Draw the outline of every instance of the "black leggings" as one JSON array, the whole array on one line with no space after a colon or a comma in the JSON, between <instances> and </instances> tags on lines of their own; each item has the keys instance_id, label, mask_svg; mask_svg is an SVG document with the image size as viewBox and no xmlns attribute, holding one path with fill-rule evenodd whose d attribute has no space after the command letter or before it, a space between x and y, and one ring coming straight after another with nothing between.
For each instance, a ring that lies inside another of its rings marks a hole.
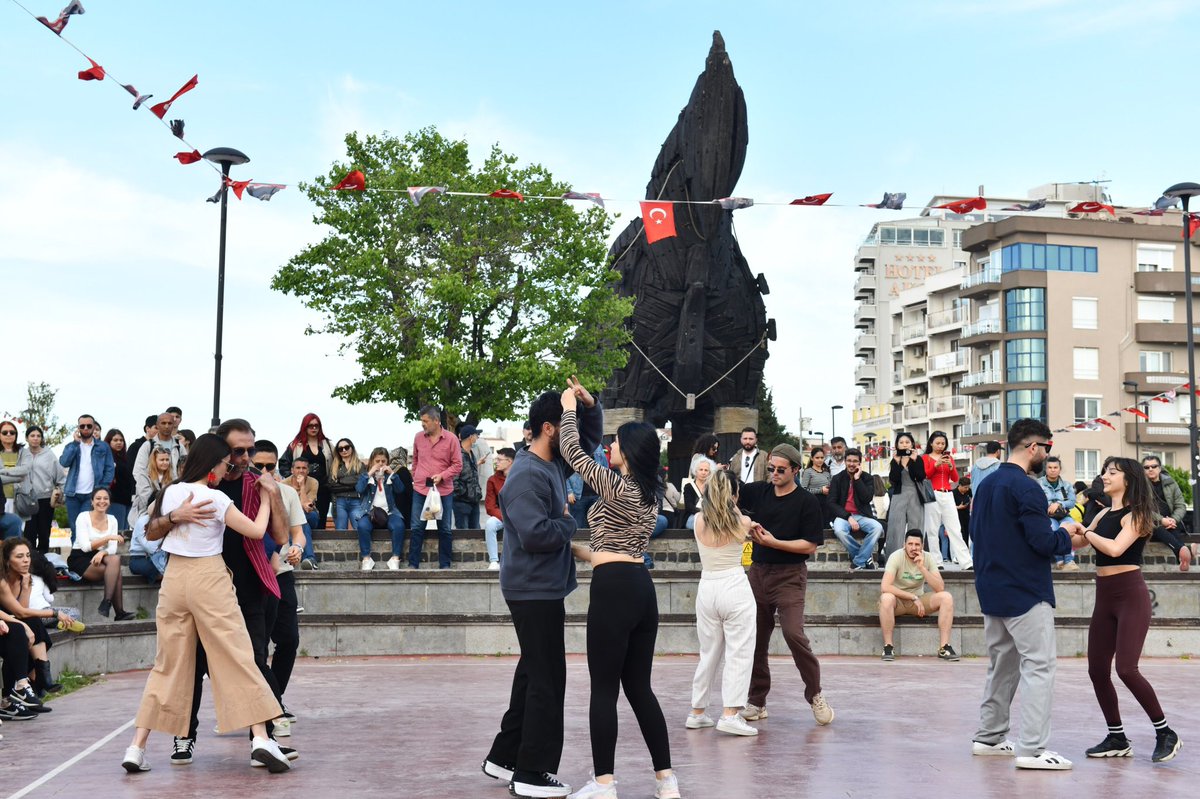
<instances>
[{"instance_id":1,"label":"black leggings","mask_svg":"<svg viewBox=\"0 0 1200 799\"><path fill-rule=\"evenodd\" d=\"M54 511L49 498L38 499L38 511L25 523L24 536L37 551L46 554L49 550L49 543Z\"/></svg>"},{"instance_id":2,"label":"black leggings","mask_svg":"<svg viewBox=\"0 0 1200 799\"><path fill-rule=\"evenodd\" d=\"M1185 544L1176 531L1181 531L1181 527L1177 527L1176 530L1169 530L1161 525L1157 525L1152 532L1151 540L1161 543L1169 547L1178 561L1180 551Z\"/></svg>"},{"instance_id":3,"label":"black leggings","mask_svg":"<svg viewBox=\"0 0 1200 799\"><path fill-rule=\"evenodd\" d=\"M11 691L17 682L29 677L29 644L25 627L15 622L7 622L8 632L0 636L0 656L3 660L2 671L3 689L5 696ZM33 620L32 629L36 630L36 626L41 626L40 620Z\"/></svg>"},{"instance_id":4,"label":"black leggings","mask_svg":"<svg viewBox=\"0 0 1200 799\"><path fill-rule=\"evenodd\" d=\"M1107 725L1120 725L1121 721L1117 695L1111 676L1112 663L1115 655L1117 675L1131 692L1153 722L1163 719L1164 715L1153 688L1140 672L1138 665L1151 617L1150 596L1140 569L1096 578L1096 599L1088 635L1088 672Z\"/></svg>"},{"instance_id":5,"label":"black leggings","mask_svg":"<svg viewBox=\"0 0 1200 799\"><path fill-rule=\"evenodd\" d=\"M618 725L616 702L622 688L635 715L651 756L655 772L671 768L668 732L664 716L651 686L651 672L658 625L658 607L652 579L642 564L614 562L598 566L593 572L587 626L587 647L591 694L589 719L594 770L595 775L613 774Z\"/></svg>"}]
</instances>

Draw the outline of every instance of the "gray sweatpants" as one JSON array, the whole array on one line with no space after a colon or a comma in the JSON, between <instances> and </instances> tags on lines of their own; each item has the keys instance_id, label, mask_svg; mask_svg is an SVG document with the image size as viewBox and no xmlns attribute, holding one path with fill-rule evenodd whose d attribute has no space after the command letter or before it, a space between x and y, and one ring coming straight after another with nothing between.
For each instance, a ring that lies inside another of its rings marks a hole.
<instances>
[{"instance_id":1,"label":"gray sweatpants","mask_svg":"<svg viewBox=\"0 0 1200 799\"><path fill-rule=\"evenodd\" d=\"M1016 756L1035 756L1046 748L1051 730L1051 710L1056 662L1056 643L1054 625L1054 608L1042 601L1021 616L1010 617L984 616L984 628L989 664L985 694L980 711L980 727L973 740L992 745L1005 741L1010 728L1010 707L1019 683L1022 693L1022 714L1020 737L1015 746Z\"/></svg>"}]
</instances>

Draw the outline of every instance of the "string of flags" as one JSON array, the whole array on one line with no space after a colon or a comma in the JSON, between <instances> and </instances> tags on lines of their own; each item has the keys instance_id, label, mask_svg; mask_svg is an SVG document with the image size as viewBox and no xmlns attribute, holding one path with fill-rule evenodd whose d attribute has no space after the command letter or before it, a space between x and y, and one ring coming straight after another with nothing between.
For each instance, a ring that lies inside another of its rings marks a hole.
<instances>
[{"instance_id":1,"label":"string of flags","mask_svg":"<svg viewBox=\"0 0 1200 799\"><path fill-rule=\"evenodd\" d=\"M677 236L674 215L677 205L715 205L730 212L756 206L854 207L830 202L833 192L808 195L787 201L760 201L747 197L726 197L709 200L669 200L639 201L648 243ZM604 208L607 198L596 192L568 191L558 196L533 196L505 187L489 192L457 191L445 186L415 186L402 190L371 187L363 171L355 169L349 172L327 191L382 192L406 192L414 206L431 196L486 198L522 202L527 200L586 201ZM140 92L132 83L121 83L100 64L62 34L72 18L86 13L80 0L71 0L54 19L35 15L18 0L11 1L87 59L91 67L78 72L78 79L86 81L112 80L134 99L132 110L138 111L154 95ZM172 155L182 166L204 161L200 150L186 141L184 119L165 119L173 104L200 84L196 73L167 99L151 106L149 111L189 148ZM287 188L287 184L233 181L222 175L220 187L207 201L217 203L229 188L240 201L244 193L267 202L277 193ZM974 197L929 207L961 215L987 209L986 198ZM886 191L880 201L857 206L884 210L903 211L907 193ZM1066 210L1072 214L1117 214L1113 205L1096 202L1080 202ZM1177 207L1178 199L1161 197L1149 208L1132 213L1158 217ZM1034 212L1047 206L1044 198L1024 204L1006 206L1001 210L1015 212ZM1200 227L1200 214L1189 214L1186 237L1190 238ZM220 174L220 169L214 164L209 165Z\"/></svg>"},{"instance_id":2,"label":"string of flags","mask_svg":"<svg viewBox=\"0 0 1200 799\"><path fill-rule=\"evenodd\" d=\"M1181 393L1185 395L1193 389L1189 383L1183 383L1172 388L1141 400L1132 406L1123 408L1095 418L1052 430L1054 434L1082 431L1096 432L1103 428L1116 430L1116 426L1108 419L1122 418L1122 414L1126 413L1149 422L1149 414L1137 406L1144 403L1155 402L1165 404L1171 404ZM1196 389L1195 393L1200 397L1200 389Z\"/></svg>"}]
</instances>

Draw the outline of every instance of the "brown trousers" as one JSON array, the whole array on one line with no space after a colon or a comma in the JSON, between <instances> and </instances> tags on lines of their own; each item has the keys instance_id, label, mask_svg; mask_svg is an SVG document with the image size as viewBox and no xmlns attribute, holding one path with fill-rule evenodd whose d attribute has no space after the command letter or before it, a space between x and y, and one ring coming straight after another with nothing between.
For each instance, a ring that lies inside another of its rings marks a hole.
<instances>
[{"instance_id":1,"label":"brown trousers","mask_svg":"<svg viewBox=\"0 0 1200 799\"><path fill-rule=\"evenodd\" d=\"M804 632L804 613L807 578L807 564L787 565L754 563L749 572L749 581L757 606L755 649L748 698L748 703L761 707L765 705L771 684L768 656L769 642L775 627L775 616L777 609L784 639L788 646L805 685L804 698L810 705L813 697L820 692L820 665Z\"/></svg>"},{"instance_id":2,"label":"brown trousers","mask_svg":"<svg viewBox=\"0 0 1200 799\"><path fill-rule=\"evenodd\" d=\"M221 555L198 558L171 555L161 586L156 614L157 651L135 722L137 726L186 738L188 733L193 697L197 638L204 645L213 690L218 729L225 733L279 717L283 711L256 665L253 650L228 569Z\"/></svg>"}]
</instances>

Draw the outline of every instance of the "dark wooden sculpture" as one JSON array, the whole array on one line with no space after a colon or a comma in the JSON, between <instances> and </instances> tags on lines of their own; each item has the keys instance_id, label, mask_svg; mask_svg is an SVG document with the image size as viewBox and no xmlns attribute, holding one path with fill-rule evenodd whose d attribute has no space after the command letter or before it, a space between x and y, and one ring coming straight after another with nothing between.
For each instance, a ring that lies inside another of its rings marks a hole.
<instances>
[{"instance_id":1,"label":"dark wooden sculpture","mask_svg":"<svg viewBox=\"0 0 1200 799\"><path fill-rule=\"evenodd\" d=\"M735 452L741 428L757 423L756 399L767 354L766 341L774 338L774 320L768 322L762 297L768 290L764 276L753 276L733 234L733 212L714 204L676 204L675 211L676 237L647 244L641 218L633 220L614 244L610 254L620 274L619 293L636 298L631 324L633 340L652 363L631 346L627 367L615 372L603 395L611 434L625 420L646 420L660 427L671 421L670 472L675 483L687 475L693 441L704 433L717 432L723 460ZM715 33L705 67L653 167L646 197L650 200L710 201L731 196L744 164L748 138L745 102L719 31Z\"/></svg>"}]
</instances>

